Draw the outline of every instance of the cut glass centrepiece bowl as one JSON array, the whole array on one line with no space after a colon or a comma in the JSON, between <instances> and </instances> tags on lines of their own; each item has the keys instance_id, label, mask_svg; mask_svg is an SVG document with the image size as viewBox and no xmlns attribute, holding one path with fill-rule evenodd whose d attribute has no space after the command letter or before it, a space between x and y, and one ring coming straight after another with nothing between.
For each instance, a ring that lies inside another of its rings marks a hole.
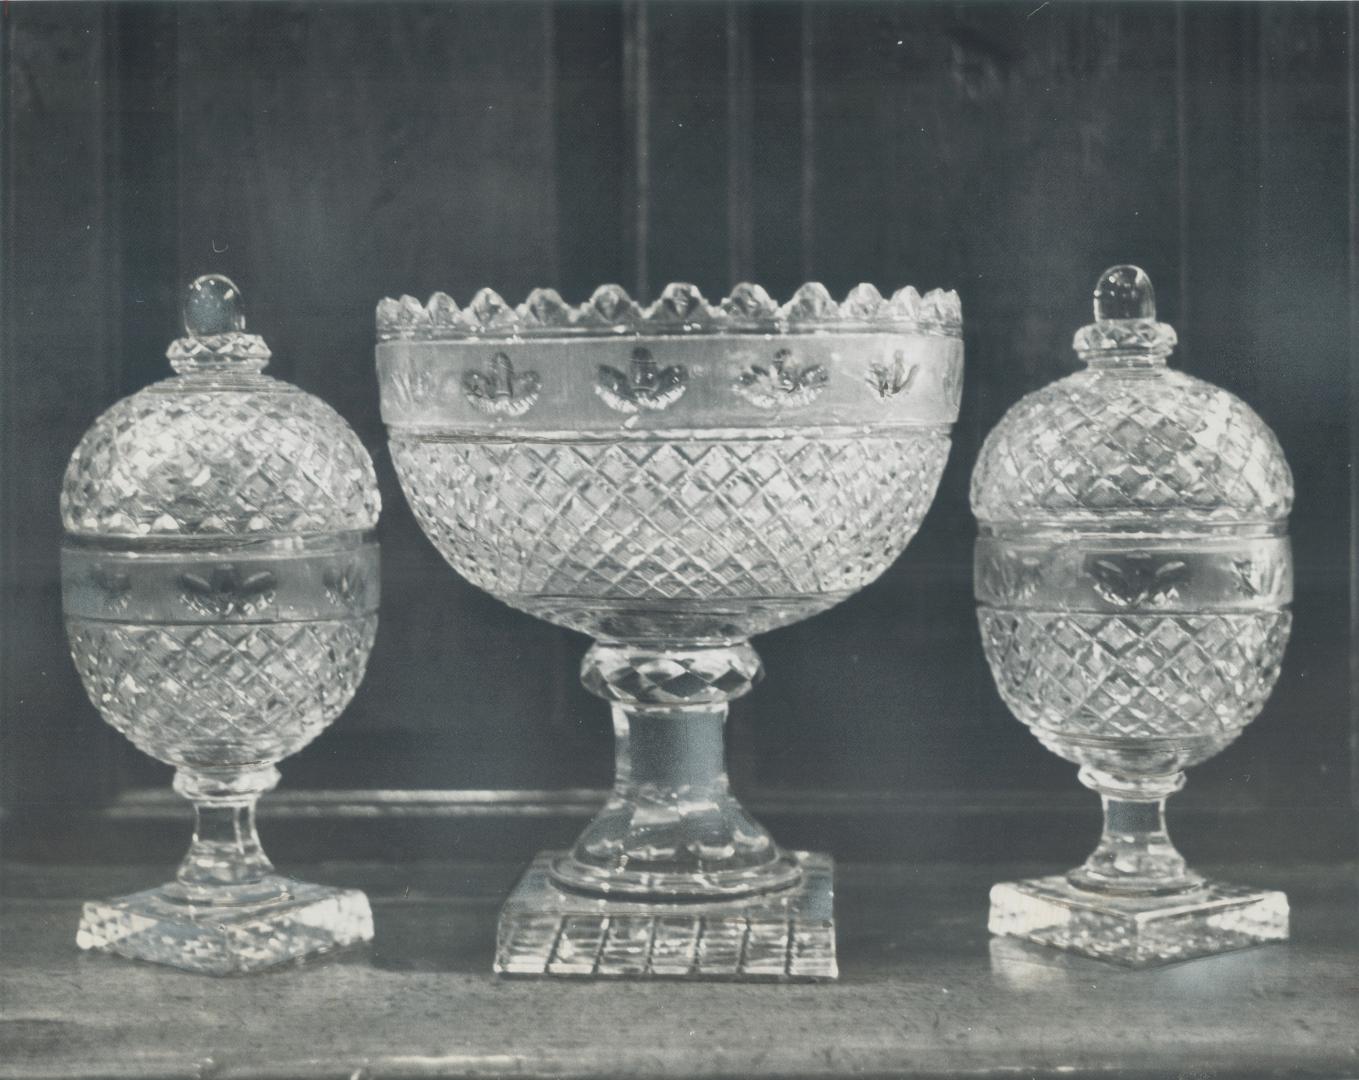
<instances>
[{"instance_id":1,"label":"cut glass centrepiece bowl","mask_svg":"<svg viewBox=\"0 0 1359 1080\"><path fill-rule=\"evenodd\" d=\"M137 894L85 905L77 938L79 946L217 975L246 972L372 938L368 899L358 891L297 882L275 873L256 836L255 801L280 779L274 764L312 741L347 706L363 675L377 625L378 549L371 535L380 509L372 461L341 417L317 398L260 373L271 354L260 337L245 332L239 292L227 279L213 275L196 280L185 295L185 334L167 352L176 374L119 402L97 419L70 459L61 493L63 605L72 655L89 697L107 721L146 753L177 768L174 789L193 802L197 816L192 844L173 882Z\"/></svg>"},{"instance_id":2,"label":"cut glass centrepiece bowl","mask_svg":"<svg viewBox=\"0 0 1359 1080\"><path fill-rule=\"evenodd\" d=\"M1105 272L1094 291L1095 322L1077 332L1074 347L1088 367L1025 397L1008 412L985 442L973 475L971 504L980 524L974 581L984 648L1002 698L1047 748L1080 766L1080 780L1103 798L1105 821L1101 842L1083 865L1067 874L994 886L991 899L990 930L1138 967L1287 938L1288 906L1283 893L1209 882L1188 868L1166 833L1163 803L1184 784L1184 769L1219 753L1259 713L1276 680L1290 627L1292 568L1286 525L1293 494L1290 471L1275 436L1251 409L1228 392L1166 366L1177 336L1156 318L1152 284L1139 268L1121 265Z\"/></svg>"},{"instance_id":3,"label":"cut glass centrepiece bowl","mask_svg":"<svg viewBox=\"0 0 1359 1080\"><path fill-rule=\"evenodd\" d=\"M409 503L427 536L461 576L517 608L596 638L581 667L584 686L612 705L617 754L614 792L569 852L540 855L501 913L496 969L502 973L753 978L827 978L836 975L829 859L780 849L729 791L722 739L729 701L750 691L762 673L748 637L822 612L877 578L907 546L932 500L947 455L962 379L961 317L956 294L905 289L887 301L866 284L838 304L820 285L807 285L781 307L758 286L742 285L718 305L709 304L693 286L675 284L644 310L616 286L603 286L582 306L569 306L552 290L539 290L515 308L485 289L463 310L443 293L422 304L408 297L379 304L377 362L393 460Z\"/></svg>"}]
</instances>

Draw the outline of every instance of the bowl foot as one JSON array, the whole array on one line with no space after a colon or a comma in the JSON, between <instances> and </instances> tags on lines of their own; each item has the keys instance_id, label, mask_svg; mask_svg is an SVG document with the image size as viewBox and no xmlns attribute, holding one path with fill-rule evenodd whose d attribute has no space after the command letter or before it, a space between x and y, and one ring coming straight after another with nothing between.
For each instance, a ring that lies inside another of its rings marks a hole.
<instances>
[{"instance_id":1,"label":"bowl foot","mask_svg":"<svg viewBox=\"0 0 1359 1080\"><path fill-rule=\"evenodd\" d=\"M802 872L796 884L782 891L745 898L690 902L652 902L634 899L609 899L573 892L554 883L550 868L563 852L540 853L508 898L500 914L494 970L499 974L517 976L748 981L829 981L838 977L833 909L833 863L827 855L791 852Z\"/></svg>"},{"instance_id":2,"label":"bowl foot","mask_svg":"<svg viewBox=\"0 0 1359 1080\"><path fill-rule=\"evenodd\" d=\"M252 903L232 904L196 903L186 899L182 886L172 884L110 900L85 903L76 939L79 947L213 975L245 974L373 939L373 922L368 900L361 891L304 883L274 876L267 883L278 887L272 897Z\"/></svg>"},{"instance_id":3,"label":"bowl foot","mask_svg":"<svg viewBox=\"0 0 1359 1080\"><path fill-rule=\"evenodd\" d=\"M989 926L992 934L1013 936L1044 945L1132 967L1149 967L1286 939L1289 931L1289 906L1284 892L1209 882L1178 894L1141 896L1103 894L1078 888L1063 874L1038 879L998 884L992 887Z\"/></svg>"}]
</instances>

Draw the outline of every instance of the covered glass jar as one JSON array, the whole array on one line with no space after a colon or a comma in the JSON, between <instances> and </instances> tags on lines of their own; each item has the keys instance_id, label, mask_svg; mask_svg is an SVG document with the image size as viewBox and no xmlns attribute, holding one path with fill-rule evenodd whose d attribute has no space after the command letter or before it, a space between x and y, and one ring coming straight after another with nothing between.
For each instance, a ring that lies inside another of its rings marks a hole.
<instances>
[{"instance_id":1,"label":"covered glass jar","mask_svg":"<svg viewBox=\"0 0 1359 1080\"><path fill-rule=\"evenodd\" d=\"M1136 965L1181 958L1287 936L1288 907L1283 894L1208 882L1187 868L1164 829L1164 801L1184 784L1184 769L1220 752L1259 713L1277 678L1290 624L1292 573L1286 526L1293 495L1291 475L1277 440L1257 414L1229 392L1166 365L1177 339L1170 325L1157 321L1151 282L1136 266L1117 266L1103 273L1094 293L1095 321L1076 333L1074 348L1087 367L1028 396L1011 408L985 442L973 476L971 500L980 528L975 555L975 583L983 645L1003 700L1049 749L1080 766L1080 780L1103 797L1106 829L1085 865L1064 875L994 887L991 930Z\"/></svg>"},{"instance_id":2,"label":"covered glass jar","mask_svg":"<svg viewBox=\"0 0 1359 1080\"><path fill-rule=\"evenodd\" d=\"M194 841L173 883L128 897L86 904L77 941L82 946L211 973L242 972L372 937L370 906L361 892L298 883L275 874L255 835L254 804L279 779L274 764L314 739L347 706L363 675L376 628L379 581L375 528L380 502L371 460L353 430L323 401L261 373L271 353L261 337L245 332L239 292L226 278L208 275L187 288L184 310L186 334L167 351L176 374L119 402L99 417L72 454L61 491L63 604L72 654L86 690L106 720L147 754L176 767L175 788L197 807Z\"/></svg>"}]
</instances>

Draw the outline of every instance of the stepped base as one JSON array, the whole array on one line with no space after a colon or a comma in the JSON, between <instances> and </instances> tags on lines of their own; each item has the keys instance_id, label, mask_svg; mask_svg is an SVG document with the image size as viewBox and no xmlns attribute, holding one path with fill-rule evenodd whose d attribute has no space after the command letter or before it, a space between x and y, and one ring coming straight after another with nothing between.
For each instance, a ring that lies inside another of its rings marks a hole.
<instances>
[{"instance_id":1,"label":"stepped base","mask_svg":"<svg viewBox=\"0 0 1359 1080\"><path fill-rule=\"evenodd\" d=\"M1014 936L1040 944L1132 967L1148 967L1288 939L1289 903L1282 892L1208 882L1188 892L1166 896L1122 897L1093 893L1074 887L1063 875L996 885L992 888L989 928L993 934Z\"/></svg>"},{"instance_id":2,"label":"stepped base","mask_svg":"<svg viewBox=\"0 0 1359 1080\"><path fill-rule=\"evenodd\" d=\"M361 891L302 883L278 877L276 897L263 902L236 905L204 905L185 902L177 885L168 885L111 900L85 903L77 936L77 946L211 975L245 974L373 939L373 922L368 900Z\"/></svg>"},{"instance_id":3,"label":"stepped base","mask_svg":"<svg viewBox=\"0 0 1359 1080\"><path fill-rule=\"evenodd\" d=\"M553 883L549 868L561 852L540 853L516 886L500 913L494 971L507 976L755 981L827 981L837 978L833 908L833 863L827 855L791 852L803 870L801 882L778 892L735 900L651 903L634 899L606 899L566 890Z\"/></svg>"}]
</instances>

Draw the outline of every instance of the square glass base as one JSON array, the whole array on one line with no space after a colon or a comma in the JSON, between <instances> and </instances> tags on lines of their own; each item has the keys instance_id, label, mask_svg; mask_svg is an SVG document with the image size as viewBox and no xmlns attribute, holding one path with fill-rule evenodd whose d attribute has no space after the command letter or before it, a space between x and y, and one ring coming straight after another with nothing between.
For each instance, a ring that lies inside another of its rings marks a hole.
<instances>
[{"instance_id":1,"label":"square glass base","mask_svg":"<svg viewBox=\"0 0 1359 1080\"><path fill-rule=\"evenodd\" d=\"M373 939L373 923L369 903L363 892L279 879L279 896L263 902L235 905L195 905L184 901L173 884L106 901L85 903L76 941L80 949L97 950L211 975L244 974Z\"/></svg>"},{"instance_id":2,"label":"square glass base","mask_svg":"<svg viewBox=\"0 0 1359 1080\"><path fill-rule=\"evenodd\" d=\"M825 981L837 978L833 905L833 861L826 855L790 852L804 871L800 883L777 893L734 900L653 903L631 899L603 899L561 889L550 878L549 869L558 852L539 853L506 902L500 914L494 970L503 975L524 976L751 981Z\"/></svg>"},{"instance_id":3,"label":"square glass base","mask_svg":"<svg viewBox=\"0 0 1359 1080\"><path fill-rule=\"evenodd\" d=\"M1288 939L1289 906L1285 893L1209 882L1192 891L1168 896L1124 897L1097 894L1074 887L1063 874L1027 881L997 884L992 888L989 927L993 934L1014 936L1045 945L1133 967L1147 967Z\"/></svg>"}]
</instances>

